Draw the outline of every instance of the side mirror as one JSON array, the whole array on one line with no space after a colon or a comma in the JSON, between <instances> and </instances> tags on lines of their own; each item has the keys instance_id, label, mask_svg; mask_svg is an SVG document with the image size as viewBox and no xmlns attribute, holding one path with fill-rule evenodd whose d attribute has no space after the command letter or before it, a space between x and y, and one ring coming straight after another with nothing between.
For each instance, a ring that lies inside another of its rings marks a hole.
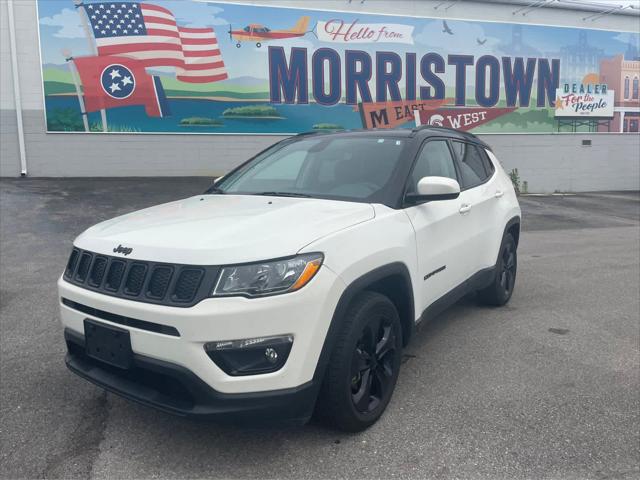
<instances>
[{"instance_id":1,"label":"side mirror","mask_svg":"<svg viewBox=\"0 0 640 480\"><path fill-rule=\"evenodd\" d=\"M457 198L460 194L460 186L457 181L446 177L430 176L419 179L417 186L417 193L408 194L406 198L410 203L415 204L443 200L449 200Z\"/></svg>"}]
</instances>

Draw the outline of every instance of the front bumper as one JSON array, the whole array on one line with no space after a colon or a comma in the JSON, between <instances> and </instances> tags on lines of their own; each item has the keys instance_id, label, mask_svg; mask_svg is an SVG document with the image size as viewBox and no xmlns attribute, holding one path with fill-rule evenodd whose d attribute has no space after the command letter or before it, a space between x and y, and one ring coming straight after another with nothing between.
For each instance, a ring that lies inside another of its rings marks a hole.
<instances>
[{"instance_id":1,"label":"front bumper","mask_svg":"<svg viewBox=\"0 0 640 480\"><path fill-rule=\"evenodd\" d=\"M142 362L146 365L157 362L186 370L214 393L213 397L230 394L242 394L297 390L312 381L327 332L339 298L345 287L343 282L325 264L308 285L296 292L268 297L249 299L241 297L209 298L189 308L183 308L143 303L104 295L70 284L62 278L58 282L61 318L68 338L84 338L84 319L88 318L128 330L136 363ZM254 338L273 335L292 335L294 340L287 362L279 371L259 375L229 376L216 365L205 352L204 345L209 342ZM94 314L90 311L80 311L61 302L63 298L102 312L143 322L148 322L177 330L178 336L129 325L109 321L104 315ZM85 377L91 376L82 358L72 357L68 362L73 371ZM94 383L109 384L99 378ZM122 394L122 388L116 387L111 388Z\"/></svg>"},{"instance_id":2,"label":"front bumper","mask_svg":"<svg viewBox=\"0 0 640 480\"><path fill-rule=\"evenodd\" d=\"M180 366L134 353L133 366L125 371L88 357L85 353L84 336L65 328L65 335L68 351L65 361L68 369L87 380L107 390L139 403L176 415L212 419L218 421L239 421L263 424L267 421L288 422L292 424L303 424L311 417L319 384L312 381L295 388L268 392L260 392L240 394L224 394L213 389L189 370Z\"/></svg>"}]
</instances>

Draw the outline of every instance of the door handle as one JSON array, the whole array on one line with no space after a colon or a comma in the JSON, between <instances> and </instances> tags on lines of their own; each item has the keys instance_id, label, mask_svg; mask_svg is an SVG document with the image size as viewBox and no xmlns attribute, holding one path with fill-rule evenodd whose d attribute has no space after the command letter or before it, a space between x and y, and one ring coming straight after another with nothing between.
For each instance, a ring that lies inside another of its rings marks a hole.
<instances>
[{"instance_id":1,"label":"door handle","mask_svg":"<svg viewBox=\"0 0 640 480\"><path fill-rule=\"evenodd\" d=\"M499 198L503 196L504 194L504 192L500 190L497 190L495 193L495 198Z\"/></svg>"},{"instance_id":2,"label":"door handle","mask_svg":"<svg viewBox=\"0 0 640 480\"><path fill-rule=\"evenodd\" d=\"M461 214L465 214L471 211L471 205L467 204L462 204L459 210L460 215Z\"/></svg>"}]
</instances>

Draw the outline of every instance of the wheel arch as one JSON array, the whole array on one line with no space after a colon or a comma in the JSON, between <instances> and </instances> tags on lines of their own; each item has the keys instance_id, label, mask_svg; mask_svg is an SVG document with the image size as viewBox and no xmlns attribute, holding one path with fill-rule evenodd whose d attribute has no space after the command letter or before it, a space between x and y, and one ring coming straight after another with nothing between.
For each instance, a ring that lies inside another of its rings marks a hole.
<instances>
[{"instance_id":1,"label":"wheel arch","mask_svg":"<svg viewBox=\"0 0 640 480\"><path fill-rule=\"evenodd\" d=\"M520 224L521 220L519 216L515 216L510 219L507 223L504 230L503 235L503 240L507 233L512 235L515 241L517 248L519 244L520 230Z\"/></svg>"},{"instance_id":2,"label":"wheel arch","mask_svg":"<svg viewBox=\"0 0 640 480\"><path fill-rule=\"evenodd\" d=\"M314 381L322 382L325 370L335 343L335 339L342 325L341 320L344 316L349 306L359 293L366 291L373 291L385 295L394 303L399 314L402 327L403 339L403 346L407 345L413 333L415 326L415 310L411 278L407 266L400 262L394 262L377 268L363 275L352 282L346 287L341 296L334 311L324 342L314 375Z\"/></svg>"}]
</instances>

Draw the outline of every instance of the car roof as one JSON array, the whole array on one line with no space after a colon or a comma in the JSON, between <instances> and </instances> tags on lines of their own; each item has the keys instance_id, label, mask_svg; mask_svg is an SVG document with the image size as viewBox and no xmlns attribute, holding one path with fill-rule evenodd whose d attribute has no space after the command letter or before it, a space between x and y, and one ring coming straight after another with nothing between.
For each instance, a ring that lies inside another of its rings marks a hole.
<instances>
[{"instance_id":1,"label":"car roof","mask_svg":"<svg viewBox=\"0 0 640 480\"><path fill-rule=\"evenodd\" d=\"M447 137L472 142L491 150L491 147L472 133L456 130L451 128L435 126L422 126L411 129L366 129L344 130L324 130L306 132L296 135L294 138L319 135L338 136L369 136L378 137L382 135L386 137L411 138L415 138L421 141L431 136Z\"/></svg>"}]
</instances>

